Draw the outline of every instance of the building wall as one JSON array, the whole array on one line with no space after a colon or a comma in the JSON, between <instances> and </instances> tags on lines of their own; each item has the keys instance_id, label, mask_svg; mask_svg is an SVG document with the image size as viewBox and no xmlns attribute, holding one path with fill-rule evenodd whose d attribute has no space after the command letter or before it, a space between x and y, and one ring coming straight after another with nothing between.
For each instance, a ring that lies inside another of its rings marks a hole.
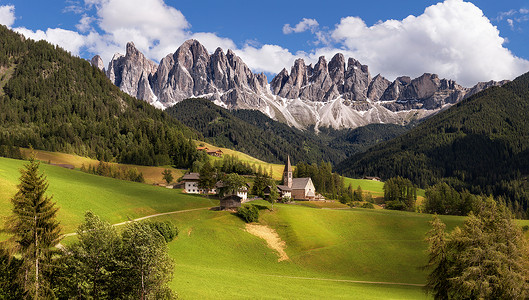
<instances>
[{"instance_id":1,"label":"building wall","mask_svg":"<svg viewBox=\"0 0 529 300\"><path fill-rule=\"evenodd\" d=\"M289 191L285 191L282 196L282 198L292 198L292 193Z\"/></svg>"},{"instance_id":2,"label":"building wall","mask_svg":"<svg viewBox=\"0 0 529 300\"><path fill-rule=\"evenodd\" d=\"M187 193L198 194L199 192L198 186L198 182L194 182L190 181L189 182L185 182L185 192Z\"/></svg>"},{"instance_id":3,"label":"building wall","mask_svg":"<svg viewBox=\"0 0 529 300\"><path fill-rule=\"evenodd\" d=\"M247 191L239 191L238 193L237 191L237 196L241 197L243 201L247 199Z\"/></svg>"},{"instance_id":4,"label":"building wall","mask_svg":"<svg viewBox=\"0 0 529 300\"><path fill-rule=\"evenodd\" d=\"M188 181L190 182L185 182L185 186L184 188L186 193L197 194L201 194L205 193L205 189L198 188L198 182ZM209 189L209 194L216 194L216 189L214 188L210 190Z\"/></svg>"},{"instance_id":5,"label":"building wall","mask_svg":"<svg viewBox=\"0 0 529 300\"><path fill-rule=\"evenodd\" d=\"M307 196L310 190L314 195L316 194L314 185L312 181L313 180L309 180L307 184L304 188L305 189L293 189L292 192L293 199L300 199L307 200L308 198Z\"/></svg>"}]
</instances>

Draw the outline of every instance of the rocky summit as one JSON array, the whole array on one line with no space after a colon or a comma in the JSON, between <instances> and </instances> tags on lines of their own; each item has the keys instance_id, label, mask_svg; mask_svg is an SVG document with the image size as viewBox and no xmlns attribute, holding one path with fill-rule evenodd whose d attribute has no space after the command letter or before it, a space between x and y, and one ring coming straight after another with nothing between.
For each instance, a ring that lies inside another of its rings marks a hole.
<instances>
[{"instance_id":1,"label":"rocky summit","mask_svg":"<svg viewBox=\"0 0 529 300\"><path fill-rule=\"evenodd\" d=\"M403 124L432 115L447 107L491 86L503 85L506 81L479 83L471 88L466 88L449 79L441 79L436 75L427 73L415 79L406 76L398 77L392 82L380 75L371 78L368 67L353 58L346 58L338 52L328 63L323 55L314 66L305 64L304 59L297 59L290 71L283 69L269 82L264 74L254 74L244 62L230 49L226 53L219 47L213 54L209 54L205 47L195 40L188 40L178 48L174 54L169 54L161 60L159 65L146 58L131 42L127 44L126 55L115 54L105 71L100 56L95 56L92 60L92 64L105 72L109 79L123 91L133 96L146 101L159 108L169 107L187 98L206 98L223 107L230 109L258 109L272 118L299 128L316 127L331 127L336 129L353 128L373 123L386 123Z\"/></svg>"}]
</instances>

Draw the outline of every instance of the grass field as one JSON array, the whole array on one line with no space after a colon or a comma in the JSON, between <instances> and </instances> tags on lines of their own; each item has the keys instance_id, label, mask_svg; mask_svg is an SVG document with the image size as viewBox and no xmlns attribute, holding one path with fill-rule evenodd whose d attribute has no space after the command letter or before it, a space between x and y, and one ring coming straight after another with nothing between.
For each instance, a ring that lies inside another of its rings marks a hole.
<instances>
[{"instance_id":1,"label":"grass field","mask_svg":"<svg viewBox=\"0 0 529 300\"><path fill-rule=\"evenodd\" d=\"M163 212L212 206L219 203L202 197L183 194L178 190L168 189L161 187L125 181L88 174L77 170L70 170L56 166L41 164L40 169L48 178L49 183L48 194L53 195L53 199L60 208L58 215L64 232L73 232L83 219L85 211L90 210L112 223L116 223L147 215ZM9 200L15 193L20 175L19 171L26 162L12 159L0 158L0 218L10 214L11 204Z\"/></svg>"},{"instance_id":2,"label":"grass field","mask_svg":"<svg viewBox=\"0 0 529 300\"><path fill-rule=\"evenodd\" d=\"M428 299L421 287L401 284L424 284L426 274L421 268L426 262L424 235L429 229L431 215L397 211L358 209L322 209L298 205L275 204L274 211L261 210L260 223L274 229L285 243L288 260L278 262L277 253L268 247L265 241L245 231L245 223L231 212L203 210L185 212L153 218L159 220L172 220L180 230L179 237L169 244L170 255L175 261L174 278L170 285L182 299ZM41 170L47 175L50 186L48 190L60 208L58 216L65 233L72 232L82 221L84 212L89 209L111 224L151 214L218 205L218 201L184 194L176 190L96 176L41 163ZM0 157L0 218L10 214L9 198L15 193L20 169L25 162ZM449 230L462 223L463 217L441 216ZM255 203L265 207L270 205L261 200ZM520 225L528 225L529 221L519 221Z\"/></svg>"},{"instance_id":3,"label":"grass field","mask_svg":"<svg viewBox=\"0 0 529 300\"><path fill-rule=\"evenodd\" d=\"M425 280L425 274L420 268L426 261L424 235L429 228L430 215L391 211L377 211L361 209L345 210L317 209L295 205L276 204L273 212L262 210L260 221L277 231L287 246L286 251L290 259L279 263L276 252L268 248L264 241L244 231L244 222L228 212L199 211L159 218L172 220L181 229L178 239L170 243L170 251L176 265L172 287L182 299L403 299L427 299L420 286L355 283L350 281L364 281L423 284ZM463 221L463 217L447 217L442 218L452 228Z\"/></svg>"},{"instance_id":4,"label":"grass field","mask_svg":"<svg viewBox=\"0 0 529 300\"><path fill-rule=\"evenodd\" d=\"M89 158L76 155L57 152L52 152L41 150L32 150L35 154L36 159L47 163L58 164L65 164L72 165L79 170L83 165L88 168L88 165L97 166L99 161ZM168 169L172 170L174 178L176 179L180 177L184 174L184 170L173 168L170 166L162 166L158 167L131 165L126 164L110 163L113 165L126 168L135 168L142 173L147 184L160 183L165 183L162 173L164 169ZM21 148L21 150L26 157L30 157L31 151L28 149Z\"/></svg>"}]
</instances>

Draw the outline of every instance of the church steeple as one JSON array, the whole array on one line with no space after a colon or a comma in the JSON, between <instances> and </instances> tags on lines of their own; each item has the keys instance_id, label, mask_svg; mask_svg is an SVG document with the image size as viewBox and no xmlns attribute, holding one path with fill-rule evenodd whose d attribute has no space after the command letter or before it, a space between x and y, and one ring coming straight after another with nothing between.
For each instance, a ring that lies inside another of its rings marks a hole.
<instances>
[{"instance_id":1,"label":"church steeple","mask_svg":"<svg viewBox=\"0 0 529 300\"><path fill-rule=\"evenodd\" d=\"M289 155L287 158L287 163L285 164L285 168L283 174L283 185L287 186L290 188L292 187L292 183L293 173Z\"/></svg>"}]
</instances>

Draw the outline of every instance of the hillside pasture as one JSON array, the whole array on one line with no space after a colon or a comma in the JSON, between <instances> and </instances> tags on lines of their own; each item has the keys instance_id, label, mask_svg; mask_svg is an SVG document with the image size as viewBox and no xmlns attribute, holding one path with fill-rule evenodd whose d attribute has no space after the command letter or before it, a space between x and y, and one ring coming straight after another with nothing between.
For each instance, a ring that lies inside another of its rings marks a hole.
<instances>
[{"instance_id":1,"label":"hillside pasture","mask_svg":"<svg viewBox=\"0 0 529 300\"><path fill-rule=\"evenodd\" d=\"M80 169L83 165L87 168L89 165L96 166L100 163L98 160L93 159L76 155L57 152L53 152L41 150L33 150L36 159L46 163L55 164L71 165L78 169ZM177 169L170 166L161 166L157 167L151 166L144 166L113 163L109 164L122 168L135 168L142 173L147 184L165 184L162 173L164 169L169 169L172 171L174 179L176 179L184 175L185 170ZM29 149L21 148L21 150L24 156L29 157L33 153Z\"/></svg>"},{"instance_id":2,"label":"hillside pasture","mask_svg":"<svg viewBox=\"0 0 529 300\"><path fill-rule=\"evenodd\" d=\"M237 157L241 162L245 162L251 165L261 166L266 172L270 172L270 167L272 167L272 177L277 180L281 180L284 168L284 165L280 164L276 164L268 163L241 152L226 148L218 147L202 141L195 141L197 147L206 147L211 150L215 150L219 149L222 150L223 154L231 155ZM223 157L219 158L211 156L212 160L222 160Z\"/></svg>"},{"instance_id":3,"label":"hillside pasture","mask_svg":"<svg viewBox=\"0 0 529 300\"><path fill-rule=\"evenodd\" d=\"M205 198L201 196L184 194L179 190L171 189L88 174L77 170L71 170L56 166L41 163L40 169L47 177L49 184L47 195L52 195L59 208L58 217L65 233L74 232L76 228L82 221L87 210L91 210L104 219L112 223L117 223L144 216L158 213L218 205L218 201ZM9 199L16 193L18 181L20 174L19 169L23 168L25 161L4 158L0 158L0 215L3 219L11 213L11 204Z\"/></svg>"}]
</instances>

